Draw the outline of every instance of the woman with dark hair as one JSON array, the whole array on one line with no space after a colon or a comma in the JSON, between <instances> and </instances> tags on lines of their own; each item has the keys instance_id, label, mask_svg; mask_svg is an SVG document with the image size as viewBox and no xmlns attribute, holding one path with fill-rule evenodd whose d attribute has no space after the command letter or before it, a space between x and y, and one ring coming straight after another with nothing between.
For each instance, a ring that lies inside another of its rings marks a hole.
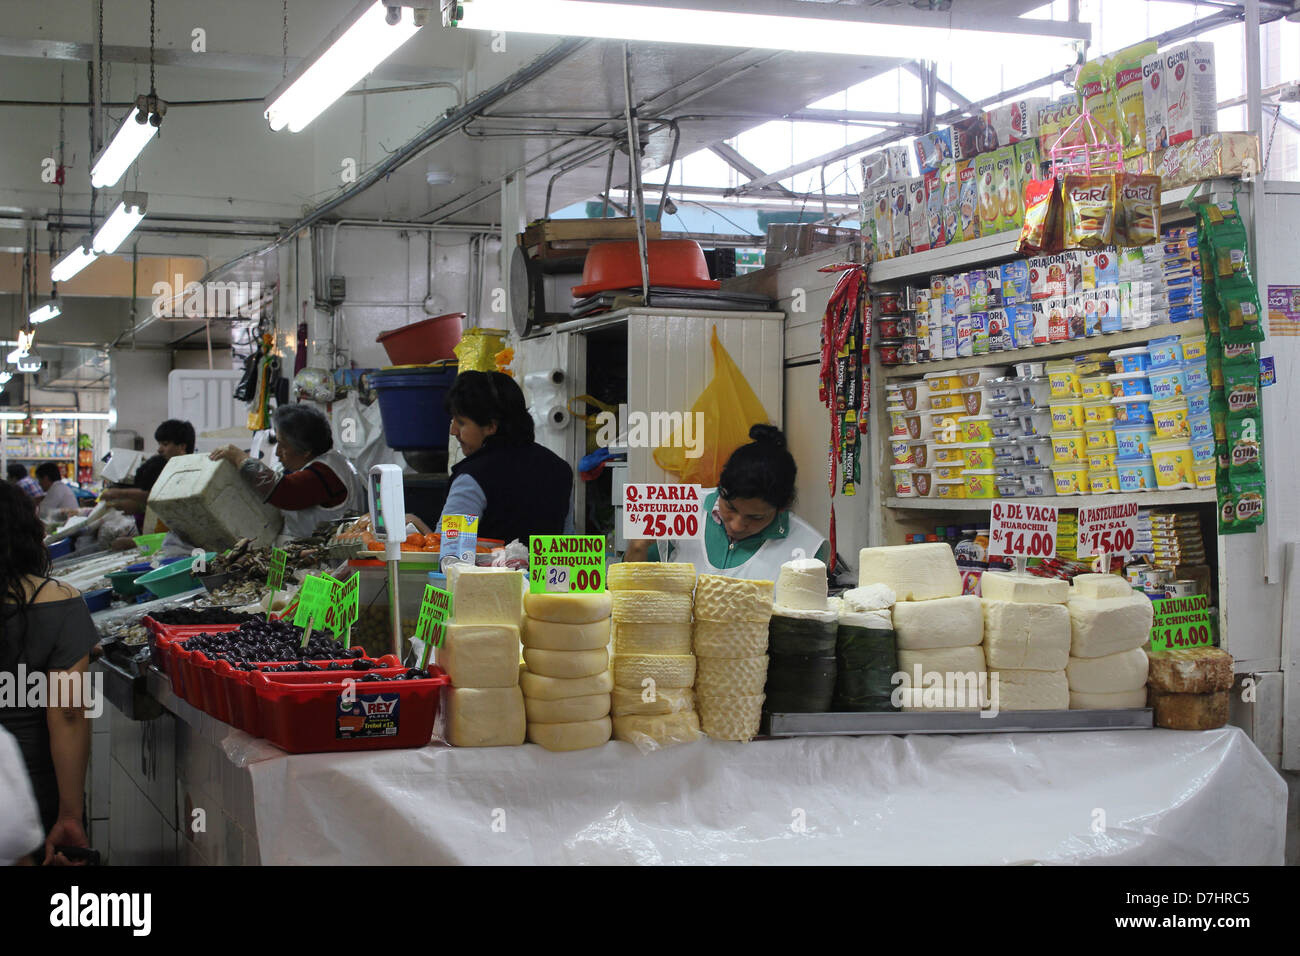
<instances>
[{"instance_id":1,"label":"woman with dark hair","mask_svg":"<svg viewBox=\"0 0 1300 956\"><path fill-rule=\"evenodd\" d=\"M445 399L445 409L452 416L451 431L466 457L451 469L452 480L442 515L479 515L479 537L526 543L529 535L571 533L573 529L573 471L563 459L534 441L534 424L520 387L511 376L498 372L465 371L457 376Z\"/></svg>"},{"instance_id":2,"label":"woman with dark hair","mask_svg":"<svg viewBox=\"0 0 1300 956\"><path fill-rule=\"evenodd\" d=\"M17 739L36 798L47 842L37 859L64 864L70 862L52 849L56 846L88 846L84 825L84 786L90 748L90 732L83 701L64 699L63 693L74 680L80 689L89 664L89 653L98 638L80 591L49 578L50 562L43 541L43 530L23 492L5 483L0 486L0 572L0 677L19 692L18 706L0 706L0 724ZM43 674L47 689L44 702L28 699L35 674Z\"/></svg>"},{"instance_id":3,"label":"woman with dark hair","mask_svg":"<svg viewBox=\"0 0 1300 956\"><path fill-rule=\"evenodd\" d=\"M776 580L782 564L796 557L814 557L826 563L829 558L829 542L821 533L789 510L794 503L797 466L786 445L783 433L772 425L760 424L749 429L750 443L735 450L722 470L717 488L705 490L705 531L703 539L668 539L655 543L645 540L629 541L625 561L665 560L695 564L697 572L756 580Z\"/></svg>"},{"instance_id":4,"label":"woman with dark hair","mask_svg":"<svg viewBox=\"0 0 1300 956\"><path fill-rule=\"evenodd\" d=\"M308 405L295 404L279 406L273 414L277 456L284 469L278 473L232 444L210 453L210 459L226 459L238 468L241 476L263 499L284 512L284 528L281 537L287 540L309 537L319 524L362 513L366 507L361 481L351 463L333 447L333 436L329 420L317 409Z\"/></svg>"}]
</instances>

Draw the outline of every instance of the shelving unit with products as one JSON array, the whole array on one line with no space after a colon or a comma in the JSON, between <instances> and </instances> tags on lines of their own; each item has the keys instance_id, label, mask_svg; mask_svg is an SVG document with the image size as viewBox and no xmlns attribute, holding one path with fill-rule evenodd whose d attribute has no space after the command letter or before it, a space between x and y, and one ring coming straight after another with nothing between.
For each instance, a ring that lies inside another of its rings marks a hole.
<instances>
[{"instance_id":1,"label":"shelving unit with products","mask_svg":"<svg viewBox=\"0 0 1300 956\"><path fill-rule=\"evenodd\" d=\"M94 454L90 450L80 451L81 440L87 436L79 435L77 422L73 420L55 419L29 419L4 421L4 457L7 462L14 462L27 466L30 473L42 463L53 462L58 465L63 478L83 483L93 480L93 459L87 464L81 459Z\"/></svg>"}]
</instances>

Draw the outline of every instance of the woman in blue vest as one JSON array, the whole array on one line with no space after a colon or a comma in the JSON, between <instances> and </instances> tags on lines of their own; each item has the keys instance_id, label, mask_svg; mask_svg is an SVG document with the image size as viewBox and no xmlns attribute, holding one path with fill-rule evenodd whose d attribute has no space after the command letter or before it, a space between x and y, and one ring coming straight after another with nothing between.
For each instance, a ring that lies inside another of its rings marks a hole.
<instances>
[{"instance_id":1,"label":"woman in blue vest","mask_svg":"<svg viewBox=\"0 0 1300 956\"><path fill-rule=\"evenodd\" d=\"M465 371L456 376L444 404L452 419L451 430L466 457L454 466L443 515L479 515L478 536L510 542L516 539L527 545L529 535L573 533L573 470L564 460L535 441L534 421L527 409L522 390L511 376L498 372Z\"/></svg>"}]
</instances>

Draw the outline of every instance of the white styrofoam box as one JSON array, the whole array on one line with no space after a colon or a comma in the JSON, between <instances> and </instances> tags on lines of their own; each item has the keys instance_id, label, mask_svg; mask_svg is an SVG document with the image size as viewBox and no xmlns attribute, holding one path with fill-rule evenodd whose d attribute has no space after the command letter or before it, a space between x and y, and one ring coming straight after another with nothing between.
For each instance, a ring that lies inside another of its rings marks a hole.
<instances>
[{"instance_id":1,"label":"white styrofoam box","mask_svg":"<svg viewBox=\"0 0 1300 956\"><path fill-rule=\"evenodd\" d=\"M207 550L226 551L242 538L252 538L256 547L272 545L284 524L279 510L261 501L230 462L210 460L206 454L176 456L168 461L150 494L148 504L160 520L184 539Z\"/></svg>"}]
</instances>

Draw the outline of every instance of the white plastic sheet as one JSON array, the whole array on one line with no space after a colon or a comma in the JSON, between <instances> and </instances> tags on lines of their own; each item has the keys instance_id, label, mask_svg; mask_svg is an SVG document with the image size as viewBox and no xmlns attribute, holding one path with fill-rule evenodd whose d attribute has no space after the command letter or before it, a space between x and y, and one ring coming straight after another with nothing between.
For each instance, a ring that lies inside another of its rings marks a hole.
<instances>
[{"instance_id":1,"label":"white plastic sheet","mask_svg":"<svg viewBox=\"0 0 1300 956\"><path fill-rule=\"evenodd\" d=\"M276 756L251 764L258 836L263 864L1150 864L1179 865L1283 863L1286 785L1240 728L1204 732L1144 731L937 736L811 737L732 744L707 740L643 756L630 744L613 742L595 750L556 754L534 746L458 750L440 746L362 754Z\"/></svg>"}]
</instances>

